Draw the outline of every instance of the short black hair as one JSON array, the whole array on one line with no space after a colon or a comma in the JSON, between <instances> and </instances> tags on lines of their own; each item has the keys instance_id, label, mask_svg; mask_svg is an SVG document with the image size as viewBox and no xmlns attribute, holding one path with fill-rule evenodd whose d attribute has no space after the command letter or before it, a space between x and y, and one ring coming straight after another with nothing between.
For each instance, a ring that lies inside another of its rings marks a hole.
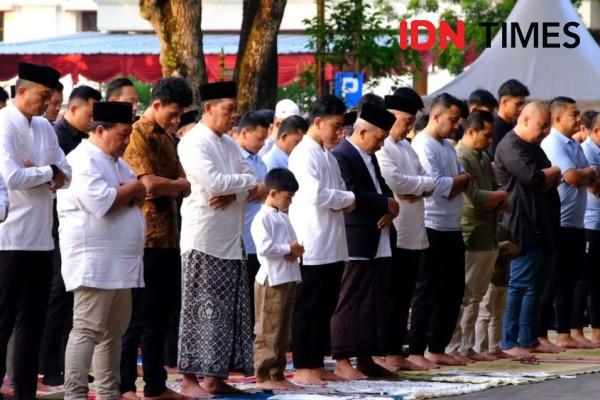
<instances>
[{"instance_id":1,"label":"short black hair","mask_svg":"<svg viewBox=\"0 0 600 400\"><path fill-rule=\"evenodd\" d=\"M317 98L313 103L310 108L309 124L313 124L315 119L318 117L324 118L325 117L338 116L342 116L346 111L346 106L343 101L339 98L335 96L331 95L324 95Z\"/></svg>"},{"instance_id":2,"label":"short black hair","mask_svg":"<svg viewBox=\"0 0 600 400\"><path fill-rule=\"evenodd\" d=\"M596 118L598 114L598 112L594 110L587 110L581 114L580 117L581 123L588 129L592 129L593 127L594 121Z\"/></svg>"},{"instance_id":3,"label":"short black hair","mask_svg":"<svg viewBox=\"0 0 600 400\"><path fill-rule=\"evenodd\" d=\"M281 191L295 192L299 189L299 185L293 173L289 169L283 168L275 168L268 172L265 178L265 185L268 191L272 190Z\"/></svg>"},{"instance_id":4,"label":"short black hair","mask_svg":"<svg viewBox=\"0 0 600 400\"><path fill-rule=\"evenodd\" d=\"M357 111L360 113L364 104L369 104L373 105L378 106L385 109L386 108L384 99L380 96L377 95L373 93L369 93L365 94L361 97L357 106Z\"/></svg>"},{"instance_id":5,"label":"short black hair","mask_svg":"<svg viewBox=\"0 0 600 400\"><path fill-rule=\"evenodd\" d=\"M119 97L121 94L122 88L127 87L135 87L133 83L130 79L121 77L113 80L107 85L106 92L106 98L107 102L111 97Z\"/></svg>"},{"instance_id":6,"label":"short black hair","mask_svg":"<svg viewBox=\"0 0 600 400\"><path fill-rule=\"evenodd\" d=\"M1 87L0 88L0 101L2 101L6 102L8 100L9 96L5 89Z\"/></svg>"},{"instance_id":7,"label":"short black hair","mask_svg":"<svg viewBox=\"0 0 600 400\"><path fill-rule=\"evenodd\" d=\"M279 128L277 138L281 138L284 134L291 133L295 133L299 130L305 133L308 129L308 124L304 118L296 115L292 115L285 118L282 122Z\"/></svg>"},{"instance_id":8,"label":"short black hair","mask_svg":"<svg viewBox=\"0 0 600 400\"><path fill-rule=\"evenodd\" d=\"M99 101L101 100L101 93L97 90L89 86L85 85L81 85L73 89L69 97L68 104L77 99L86 102L92 99Z\"/></svg>"},{"instance_id":9,"label":"short black hair","mask_svg":"<svg viewBox=\"0 0 600 400\"><path fill-rule=\"evenodd\" d=\"M563 96L559 96L552 99L549 104L550 111L553 116L557 113L561 114L563 110L567 107L567 104L576 104L575 100L569 97Z\"/></svg>"},{"instance_id":10,"label":"short black hair","mask_svg":"<svg viewBox=\"0 0 600 400\"><path fill-rule=\"evenodd\" d=\"M270 124L269 120L265 114L259 111L252 111L243 115L239 123L239 129L246 128L251 130L255 130L259 125L260 127L269 128Z\"/></svg>"},{"instance_id":11,"label":"short black hair","mask_svg":"<svg viewBox=\"0 0 600 400\"><path fill-rule=\"evenodd\" d=\"M259 113L264 116L264 118L270 123L268 124L273 124L275 116L275 112L274 110L266 109L261 109L255 112Z\"/></svg>"},{"instance_id":12,"label":"short black hair","mask_svg":"<svg viewBox=\"0 0 600 400\"><path fill-rule=\"evenodd\" d=\"M470 114L469 110L468 103L467 101L462 101L461 112L461 118L465 119L468 118L469 114Z\"/></svg>"},{"instance_id":13,"label":"short black hair","mask_svg":"<svg viewBox=\"0 0 600 400\"><path fill-rule=\"evenodd\" d=\"M494 125L494 117L490 112L482 110L475 110L470 114L466 120L465 125L465 131L469 129L473 129L479 131L485 128L485 123Z\"/></svg>"},{"instance_id":14,"label":"short black hair","mask_svg":"<svg viewBox=\"0 0 600 400\"><path fill-rule=\"evenodd\" d=\"M519 81L515 79L509 79L500 86L498 90L498 100L505 96L514 97L526 97L530 95L530 93L527 87Z\"/></svg>"},{"instance_id":15,"label":"short black hair","mask_svg":"<svg viewBox=\"0 0 600 400\"><path fill-rule=\"evenodd\" d=\"M498 102L492 93L487 90L483 89L477 89L470 94L468 101L469 106L482 106L487 107L491 109L498 107Z\"/></svg>"},{"instance_id":16,"label":"short black hair","mask_svg":"<svg viewBox=\"0 0 600 400\"><path fill-rule=\"evenodd\" d=\"M427 125L429 121L429 114L427 113L422 113L416 117L414 125L414 131L418 133L419 132L423 130Z\"/></svg>"},{"instance_id":17,"label":"short black hair","mask_svg":"<svg viewBox=\"0 0 600 400\"><path fill-rule=\"evenodd\" d=\"M64 87L63 85L59 80L53 90L57 92L61 92L61 94L64 89Z\"/></svg>"},{"instance_id":18,"label":"short black hair","mask_svg":"<svg viewBox=\"0 0 600 400\"><path fill-rule=\"evenodd\" d=\"M156 82L152 88L151 95L151 101L158 100L163 104L172 104L174 103L184 108L190 106L193 100L193 93L186 81L186 80L180 77L165 77Z\"/></svg>"},{"instance_id":19,"label":"short black hair","mask_svg":"<svg viewBox=\"0 0 600 400\"><path fill-rule=\"evenodd\" d=\"M458 107L462 111L464 106L464 102L457 98L449 94L444 92L433 99L431 107L431 110L438 107L442 107L445 109L449 109L454 106Z\"/></svg>"}]
</instances>

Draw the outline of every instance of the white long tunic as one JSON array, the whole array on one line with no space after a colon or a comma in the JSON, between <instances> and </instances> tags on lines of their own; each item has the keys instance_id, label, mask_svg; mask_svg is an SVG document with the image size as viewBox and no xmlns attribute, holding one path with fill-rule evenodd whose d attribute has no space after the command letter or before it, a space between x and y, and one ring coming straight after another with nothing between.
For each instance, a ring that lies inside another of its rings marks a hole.
<instances>
[{"instance_id":1,"label":"white long tunic","mask_svg":"<svg viewBox=\"0 0 600 400\"><path fill-rule=\"evenodd\" d=\"M313 139L307 134L291 153L289 160L289 168L294 174L299 184L299 188L289 209L289 216L300 243L304 245L303 265L319 265L348 260L348 253L344 217L342 209L349 206L354 202L355 196L351 191L347 191L336 159L330 152L322 147Z\"/></svg>"},{"instance_id":2,"label":"white long tunic","mask_svg":"<svg viewBox=\"0 0 600 400\"><path fill-rule=\"evenodd\" d=\"M8 190L9 210L7 218L0 226L0 250L50 251L55 247L51 232L53 220L52 202L53 194L50 189L50 182L53 174L50 165L54 164L64 172L69 180L71 175L71 168L58 144L57 138L53 128L45 118L33 117L30 122L11 102L0 111L0 173Z\"/></svg>"},{"instance_id":3,"label":"white long tunic","mask_svg":"<svg viewBox=\"0 0 600 400\"><path fill-rule=\"evenodd\" d=\"M376 154L382 175L400 204L399 214L393 221L397 234L397 248L413 250L421 250L429 247L424 221L424 215L425 211L424 202L422 198L412 203L399 197L403 195L414 195L419 196L434 189L435 183L433 179L426 174L416 154L407 140L401 140L396 143L390 136L384 140L384 145Z\"/></svg>"},{"instance_id":4,"label":"white long tunic","mask_svg":"<svg viewBox=\"0 0 600 400\"><path fill-rule=\"evenodd\" d=\"M201 122L185 135L178 145L178 154L187 178L191 185L191 194L183 200L181 211L182 218L181 237L181 252L197 250L217 258L235 260L242 259L242 237L245 212L245 201L250 190L257 186L258 181L242 158L238 145L227 135L218 136ZM237 200L224 209L216 210L208 204L210 197L235 194Z\"/></svg>"},{"instance_id":5,"label":"white long tunic","mask_svg":"<svg viewBox=\"0 0 600 400\"><path fill-rule=\"evenodd\" d=\"M60 223L59 234L62 263L62 275L68 292L80 287L89 287L105 289L123 289L143 286L143 255L146 223L139 206L127 206L112 212L108 212L115 200L119 186L137 178L122 159L114 159L88 140L84 141L66 157L73 169L72 183L70 188L57 191L57 209Z\"/></svg>"},{"instance_id":6,"label":"white long tunic","mask_svg":"<svg viewBox=\"0 0 600 400\"><path fill-rule=\"evenodd\" d=\"M8 211L9 205L8 191L7 190L1 175L0 176L0 222L2 222L6 219Z\"/></svg>"}]
</instances>

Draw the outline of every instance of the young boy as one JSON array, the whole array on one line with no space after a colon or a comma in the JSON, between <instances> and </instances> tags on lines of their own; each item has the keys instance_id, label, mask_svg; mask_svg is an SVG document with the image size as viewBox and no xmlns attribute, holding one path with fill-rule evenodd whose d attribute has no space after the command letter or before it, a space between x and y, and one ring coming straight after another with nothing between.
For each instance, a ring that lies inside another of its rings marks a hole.
<instances>
[{"instance_id":1,"label":"young boy","mask_svg":"<svg viewBox=\"0 0 600 400\"><path fill-rule=\"evenodd\" d=\"M291 328L296 288L296 282L301 281L301 277L298 259L304 252L303 246L298 243L287 213L293 197L299 186L292 172L286 169L277 168L272 170L266 175L265 182L268 194L264 204L255 216L251 226L251 233L256 246L257 255L260 265L254 285L256 322L254 332L256 336L254 344L254 365L258 387L263 389L286 390L296 386L285 379L286 352L291 344Z\"/></svg>"}]
</instances>

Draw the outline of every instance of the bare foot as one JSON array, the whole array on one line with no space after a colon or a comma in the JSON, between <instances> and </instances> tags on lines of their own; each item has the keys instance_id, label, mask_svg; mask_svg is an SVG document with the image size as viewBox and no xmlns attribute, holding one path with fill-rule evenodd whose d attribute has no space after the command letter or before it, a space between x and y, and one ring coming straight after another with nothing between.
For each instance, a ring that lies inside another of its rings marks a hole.
<instances>
[{"instance_id":1,"label":"bare foot","mask_svg":"<svg viewBox=\"0 0 600 400\"><path fill-rule=\"evenodd\" d=\"M462 356L461 354L457 353L452 353L447 355L453 358L453 359L459 363L461 363L458 365L466 365L474 363L475 361L470 358L466 356Z\"/></svg>"},{"instance_id":2,"label":"bare foot","mask_svg":"<svg viewBox=\"0 0 600 400\"><path fill-rule=\"evenodd\" d=\"M348 359L342 359L336 361L336 365L335 374L338 376L351 381L354 380L363 380L367 379L367 376L357 370L353 368Z\"/></svg>"},{"instance_id":3,"label":"bare foot","mask_svg":"<svg viewBox=\"0 0 600 400\"><path fill-rule=\"evenodd\" d=\"M417 366L426 370L433 369L439 369L440 367L434 363L430 361L422 355L410 355L407 359L408 361Z\"/></svg>"},{"instance_id":4,"label":"bare foot","mask_svg":"<svg viewBox=\"0 0 600 400\"><path fill-rule=\"evenodd\" d=\"M224 382L222 378L209 377L205 377L203 381L200 383L200 387L210 394L213 395L221 394L224 395L244 395L249 394L241 390L236 388Z\"/></svg>"},{"instance_id":5,"label":"bare foot","mask_svg":"<svg viewBox=\"0 0 600 400\"><path fill-rule=\"evenodd\" d=\"M513 358L532 357L533 355L531 352L524 348L520 347L516 346L518 347L512 347L514 348L504 350L503 352Z\"/></svg>"},{"instance_id":6,"label":"bare foot","mask_svg":"<svg viewBox=\"0 0 600 400\"><path fill-rule=\"evenodd\" d=\"M324 381L332 381L336 382L345 381L347 380L342 377L335 374L335 373L325 369L326 368L320 368L316 370L319 375L319 378Z\"/></svg>"},{"instance_id":7,"label":"bare foot","mask_svg":"<svg viewBox=\"0 0 600 400\"><path fill-rule=\"evenodd\" d=\"M392 379L397 378L397 375L385 368L380 366L373 361L372 357L366 356L364 357L357 357L357 370L368 377L373 378L379 378L383 379L387 378Z\"/></svg>"},{"instance_id":8,"label":"bare foot","mask_svg":"<svg viewBox=\"0 0 600 400\"><path fill-rule=\"evenodd\" d=\"M546 343L539 342L536 346L529 348L524 348L531 353L540 353L553 354L557 354L561 352L561 350L557 349L553 346L551 346Z\"/></svg>"},{"instance_id":9,"label":"bare foot","mask_svg":"<svg viewBox=\"0 0 600 400\"><path fill-rule=\"evenodd\" d=\"M458 361L458 360L451 356L445 354L437 353L428 353L426 357L429 360L437 365L441 365L458 366L466 365L466 363Z\"/></svg>"},{"instance_id":10,"label":"bare foot","mask_svg":"<svg viewBox=\"0 0 600 400\"><path fill-rule=\"evenodd\" d=\"M208 398L212 397L208 392L201 387L197 379L194 375L190 374L183 374L183 377L181 389L181 393L185 396L191 398Z\"/></svg>"},{"instance_id":11,"label":"bare foot","mask_svg":"<svg viewBox=\"0 0 600 400\"><path fill-rule=\"evenodd\" d=\"M326 382L320 378L320 375L317 370L311 369L299 369L294 373L293 382L298 385L309 386L325 386Z\"/></svg>"},{"instance_id":12,"label":"bare foot","mask_svg":"<svg viewBox=\"0 0 600 400\"><path fill-rule=\"evenodd\" d=\"M158 396L148 397L144 397L144 400L185 400L188 398L184 395L179 393L168 388Z\"/></svg>"},{"instance_id":13,"label":"bare foot","mask_svg":"<svg viewBox=\"0 0 600 400\"><path fill-rule=\"evenodd\" d=\"M497 358L498 359L504 359L513 358L501 351L499 351L495 352L487 353L487 354Z\"/></svg>"},{"instance_id":14,"label":"bare foot","mask_svg":"<svg viewBox=\"0 0 600 400\"><path fill-rule=\"evenodd\" d=\"M279 381L269 380L267 381L262 382L258 383L257 381L256 387L259 389L268 390L275 390L286 391L292 388L285 383L287 381ZM289 383L295 387L297 386Z\"/></svg>"},{"instance_id":15,"label":"bare foot","mask_svg":"<svg viewBox=\"0 0 600 400\"><path fill-rule=\"evenodd\" d=\"M401 356L388 356L384 358L382 357L373 357L373 361L382 367L386 369L391 372L406 371L424 371L428 369L419 366L409 361L405 358Z\"/></svg>"},{"instance_id":16,"label":"bare foot","mask_svg":"<svg viewBox=\"0 0 600 400\"><path fill-rule=\"evenodd\" d=\"M558 336L557 334L557 339L555 340L555 344L561 348L566 349L579 349L586 348L581 343L571 337L570 334L559 334Z\"/></svg>"},{"instance_id":17,"label":"bare foot","mask_svg":"<svg viewBox=\"0 0 600 400\"><path fill-rule=\"evenodd\" d=\"M472 360L477 362L484 361L495 361L499 358L493 355L475 352L468 354L468 358Z\"/></svg>"},{"instance_id":18,"label":"bare foot","mask_svg":"<svg viewBox=\"0 0 600 400\"><path fill-rule=\"evenodd\" d=\"M582 345L584 349L593 349L598 347L598 346L584 336L583 335L579 336L573 336L572 334L572 338L578 342Z\"/></svg>"},{"instance_id":19,"label":"bare foot","mask_svg":"<svg viewBox=\"0 0 600 400\"><path fill-rule=\"evenodd\" d=\"M128 392L122 393L120 399L123 400L139 400L139 399L136 394L136 392L130 391Z\"/></svg>"},{"instance_id":20,"label":"bare foot","mask_svg":"<svg viewBox=\"0 0 600 400\"><path fill-rule=\"evenodd\" d=\"M545 345L545 347L549 347L553 349L556 352L554 353L558 353L566 351L566 350L558 346L545 337L538 337L538 342L541 344Z\"/></svg>"}]
</instances>

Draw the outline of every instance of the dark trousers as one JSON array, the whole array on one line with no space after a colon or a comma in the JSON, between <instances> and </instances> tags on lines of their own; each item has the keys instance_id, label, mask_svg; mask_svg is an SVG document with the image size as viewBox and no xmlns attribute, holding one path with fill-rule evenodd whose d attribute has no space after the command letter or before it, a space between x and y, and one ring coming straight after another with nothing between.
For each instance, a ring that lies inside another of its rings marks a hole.
<instances>
[{"instance_id":1,"label":"dark trousers","mask_svg":"<svg viewBox=\"0 0 600 400\"><path fill-rule=\"evenodd\" d=\"M46 315L45 325L40 354L40 373L44 375L44 383L51 385L61 385L64 381L64 356L69 333L71 331L73 319L73 293L66 291L61 272L61 258L58 237L54 238L55 248L53 255L53 271L52 282Z\"/></svg>"},{"instance_id":2,"label":"dark trousers","mask_svg":"<svg viewBox=\"0 0 600 400\"><path fill-rule=\"evenodd\" d=\"M586 248L584 268L576 285L572 318L571 319L571 328L576 329L584 329L585 311L587 307L592 328L600 329L600 231L585 229L586 244Z\"/></svg>"},{"instance_id":3,"label":"dark trousers","mask_svg":"<svg viewBox=\"0 0 600 400\"><path fill-rule=\"evenodd\" d=\"M247 260L246 264L247 268L247 274L248 284L250 296L250 300L251 310L255 310L254 293L254 284L256 275L260 267L260 264L257 258L257 254L247 254ZM255 316L253 311L251 314L251 326L254 327L255 323Z\"/></svg>"},{"instance_id":4,"label":"dark trousers","mask_svg":"<svg viewBox=\"0 0 600 400\"><path fill-rule=\"evenodd\" d=\"M395 248L393 250L393 263L390 269L391 278L390 279L392 289L391 292L391 305L390 303L391 314L390 329L394 340L390 355L401 355L403 352L402 346L407 343L408 327L408 318L416 283L419 264L423 251L421 250L414 250Z\"/></svg>"},{"instance_id":5,"label":"dark trousers","mask_svg":"<svg viewBox=\"0 0 600 400\"><path fill-rule=\"evenodd\" d=\"M311 368L309 369L320 368L324 366L324 357L331 352L331 339L330 324L332 316L337 304L341 280L344 269L344 261L330 264L322 265L301 266L302 282L298 288L294 310L292 330L292 346L294 367L298 369Z\"/></svg>"},{"instance_id":6,"label":"dark trousers","mask_svg":"<svg viewBox=\"0 0 600 400\"><path fill-rule=\"evenodd\" d=\"M465 247L461 231L444 232L426 228L430 247L424 251L419 268L414 296L412 302L412 309L411 324L409 336L410 354L417 355L423 355L428 346L430 353L443 354L453 335L464 294L465 280Z\"/></svg>"},{"instance_id":7,"label":"dark trousers","mask_svg":"<svg viewBox=\"0 0 600 400\"><path fill-rule=\"evenodd\" d=\"M558 247L547 265L542 266L542 272L547 272L542 276L543 282L543 289L540 300L540 319L538 325L538 337L548 337L548 330L551 326L550 322L554 316L557 333L570 334L571 321L575 292L575 288L585 262L585 229L569 228L560 227Z\"/></svg>"},{"instance_id":8,"label":"dark trousers","mask_svg":"<svg viewBox=\"0 0 600 400\"><path fill-rule=\"evenodd\" d=\"M138 349L141 344L143 350L144 394L147 398L157 396L166 390L167 373L164 369L164 345L177 289L180 284L176 270L180 260L179 249L145 248L144 253L144 274L145 288L132 289L133 300L131 321L127 330L123 337L121 360L121 392L136 391L135 381L137 377L137 359Z\"/></svg>"},{"instance_id":9,"label":"dark trousers","mask_svg":"<svg viewBox=\"0 0 600 400\"><path fill-rule=\"evenodd\" d=\"M5 375L7 344L14 329L15 336L14 343L14 376L15 398L19 400L34 400L36 393L40 346L43 333L46 311L52 278L52 251L0 251L0 377Z\"/></svg>"},{"instance_id":10,"label":"dark trousers","mask_svg":"<svg viewBox=\"0 0 600 400\"><path fill-rule=\"evenodd\" d=\"M181 284L178 284L174 294L174 304L169 321L169 325L165 342L165 365L175 368L177 366L178 352L179 323L181 308ZM175 265L176 281L181 283L181 258L179 256L179 262Z\"/></svg>"}]
</instances>

